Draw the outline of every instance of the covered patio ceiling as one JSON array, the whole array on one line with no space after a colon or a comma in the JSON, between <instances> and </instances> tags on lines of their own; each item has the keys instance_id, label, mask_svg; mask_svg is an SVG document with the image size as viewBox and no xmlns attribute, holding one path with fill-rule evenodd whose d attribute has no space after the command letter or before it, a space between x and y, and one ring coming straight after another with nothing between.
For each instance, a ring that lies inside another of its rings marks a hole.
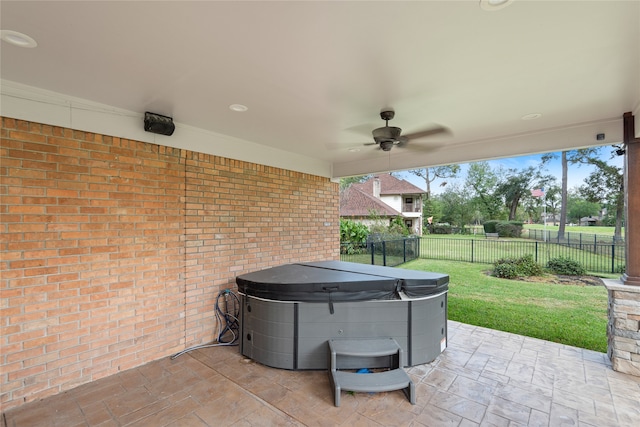
<instances>
[{"instance_id":1,"label":"covered patio ceiling","mask_svg":"<svg viewBox=\"0 0 640 427\"><path fill-rule=\"evenodd\" d=\"M151 1L1 1L1 30L17 31L35 39L37 48L24 48L1 42L2 115L138 139L336 178L383 171L471 161L622 142L622 113L631 111L640 118L640 1L536 1L514 0L503 6L496 0L442 1L336 1L256 2L234 1L159 2ZM408 143L422 150L394 147L389 153L364 144L372 141L371 130L384 124L378 113L385 107L395 108L396 116L389 124L409 133L439 125L451 131ZM171 138L143 132L142 115L146 110L173 117L178 127ZM246 105L246 112L231 111L231 104Z\"/></svg>"}]
</instances>

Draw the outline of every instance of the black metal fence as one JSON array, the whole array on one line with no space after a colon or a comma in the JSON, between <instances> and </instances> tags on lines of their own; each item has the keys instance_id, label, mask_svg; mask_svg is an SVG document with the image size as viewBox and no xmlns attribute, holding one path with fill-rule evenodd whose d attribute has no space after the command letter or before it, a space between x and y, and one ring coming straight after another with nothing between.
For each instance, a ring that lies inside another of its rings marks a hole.
<instances>
[{"instance_id":1,"label":"black metal fence","mask_svg":"<svg viewBox=\"0 0 640 427\"><path fill-rule=\"evenodd\" d=\"M371 242L361 245L341 244L340 260L344 261L387 266L396 266L417 258L447 260L490 264L502 258L517 258L527 255L532 255L535 261L544 266L550 259L564 257L579 262L587 271L595 273L623 273L625 269L625 247L622 242L602 241L597 237L592 240L583 233L576 233L559 243L546 236L547 241L530 241L511 239L477 239L413 237L403 239ZM540 233L539 238L545 238ZM581 239L577 234L582 234Z\"/></svg>"},{"instance_id":2,"label":"black metal fence","mask_svg":"<svg viewBox=\"0 0 640 427\"><path fill-rule=\"evenodd\" d=\"M623 244L624 238L621 237L617 238L613 235L594 234L589 233L565 231L564 238L561 239L557 230L524 229L522 237L534 240L552 242L560 244L566 243L584 245L617 244Z\"/></svg>"},{"instance_id":3,"label":"black metal fence","mask_svg":"<svg viewBox=\"0 0 640 427\"><path fill-rule=\"evenodd\" d=\"M411 237L402 239L370 242L365 244L357 245L346 243L341 243L340 259L344 261L386 266L396 266L409 261L420 257L420 239L416 237Z\"/></svg>"},{"instance_id":4,"label":"black metal fence","mask_svg":"<svg viewBox=\"0 0 640 427\"><path fill-rule=\"evenodd\" d=\"M567 242L559 244L551 241L544 242L503 239L490 239L422 238L419 251L421 258L459 261L481 263L493 263L502 258L516 258L531 254L539 264L544 265L551 259L561 257L568 258L578 262L587 270L591 272L610 273L624 273L625 253L624 244L620 243L581 242L575 243Z\"/></svg>"}]
</instances>

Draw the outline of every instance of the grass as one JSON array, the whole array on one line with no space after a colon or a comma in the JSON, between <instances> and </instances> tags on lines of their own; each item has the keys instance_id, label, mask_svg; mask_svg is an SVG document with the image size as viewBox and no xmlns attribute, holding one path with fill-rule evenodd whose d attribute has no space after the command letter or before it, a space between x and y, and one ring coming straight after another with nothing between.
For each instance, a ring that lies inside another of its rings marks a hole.
<instances>
[{"instance_id":1,"label":"grass","mask_svg":"<svg viewBox=\"0 0 640 427\"><path fill-rule=\"evenodd\" d=\"M575 235L582 233L586 235L613 236L614 234L615 228L611 226L565 226L565 233L571 235ZM470 231L470 234L464 235L448 235L428 234L429 237L462 238L473 236L476 238L485 238L483 226L481 225L467 226ZM542 224L524 224L522 228L526 231L522 234L526 235L527 230L537 230L539 231L546 230L554 236L555 236L560 226L549 224L546 225ZM624 226L622 229L622 234L624 237Z\"/></svg>"},{"instance_id":2,"label":"grass","mask_svg":"<svg viewBox=\"0 0 640 427\"><path fill-rule=\"evenodd\" d=\"M488 264L475 264L456 261L447 261L419 259L405 264L400 268L443 273L450 276L448 300L448 315L449 319L469 324L518 334L601 352L607 352L607 313L608 297L605 287L564 285L549 283L534 283L514 280L498 279L485 273L493 267Z\"/></svg>"},{"instance_id":3,"label":"grass","mask_svg":"<svg viewBox=\"0 0 640 427\"><path fill-rule=\"evenodd\" d=\"M603 235L608 235L613 236L615 228L611 226L565 226L565 232L576 233L596 234ZM525 224L524 227L526 229L532 229L541 230L545 229L545 226L542 224ZM550 231L556 231L560 228L557 225L547 224L546 229ZM622 232L624 235L624 228L622 228Z\"/></svg>"},{"instance_id":4,"label":"grass","mask_svg":"<svg viewBox=\"0 0 640 427\"><path fill-rule=\"evenodd\" d=\"M624 262L624 247L619 245L616 249L616 257L612 260L612 245L601 245L596 247L586 244L582 246L574 245L570 246L558 245L553 242L544 243L526 239L506 238L496 240L477 236L475 238L468 236L440 235L421 239L420 257L429 259L448 260L483 263L492 263L501 258L517 258L530 253L538 263L545 265L550 259L563 256L577 261L589 271L601 273L615 273Z\"/></svg>"}]
</instances>

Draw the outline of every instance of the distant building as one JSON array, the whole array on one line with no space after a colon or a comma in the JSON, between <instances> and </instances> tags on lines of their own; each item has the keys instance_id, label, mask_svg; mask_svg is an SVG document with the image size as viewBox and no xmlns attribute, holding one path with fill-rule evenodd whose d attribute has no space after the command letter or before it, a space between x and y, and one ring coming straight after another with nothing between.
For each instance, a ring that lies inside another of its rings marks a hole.
<instances>
[{"instance_id":1,"label":"distant building","mask_svg":"<svg viewBox=\"0 0 640 427\"><path fill-rule=\"evenodd\" d=\"M600 222L600 218L589 216L590 217L586 217L580 218L580 222L579 225L582 226L594 226L598 224Z\"/></svg>"},{"instance_id":2,"label":"distant building","mask_svg":"<svg viewBox=\"0 0 640 427\"><path fill-rule=\"evenodd\" d=\"M412 234L421 236L423 219L422 212L423 196L427 192L405 180L399 179L389 174L381 174L373 177L365 182L353 184L340 193L340 217L362 223L368 226L373 225L375 221L371 218L373 211L378 218L384 218L390 221L399 215Z\"/></svg>"}]
</instances>

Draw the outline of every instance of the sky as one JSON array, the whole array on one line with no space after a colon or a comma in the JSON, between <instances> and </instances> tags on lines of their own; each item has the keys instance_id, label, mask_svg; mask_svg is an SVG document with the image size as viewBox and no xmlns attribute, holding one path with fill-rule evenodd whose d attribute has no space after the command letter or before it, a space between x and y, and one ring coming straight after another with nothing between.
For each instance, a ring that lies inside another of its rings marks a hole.
<instances>
[{"instance_id":1,"label":"sky","mask_svg":"<svg viewBox=\"0 0 640 427\"><path fill-rule=\"evenodd\" d=\"M512 168L521 169L531 166L540 167L542 154L525 156L492 160L488 161L492 168L497 168L500 164L506 169ZM592 165L569 164L568 171L568 189L584 185L584 180L594 169ZM439 194L452 184L456 183L463 185L466 177L469 164L460 164L461 170L456 179L436 179L431 185L432 194ZM561 160L561 152L557 152L555 158L547 164L544 173L552 175L557 178L557 185L561 184L562 173ZM601 159L611 164L622 167L624 156L616 156L610 159L612 148L609 146L603 146L601 152ZM424 190L427 188L423 179L405 171L400 173L399 176L409 182ZM447 182L447 186L441 186L443 181Z\"/></svg>"}]
</instances>

